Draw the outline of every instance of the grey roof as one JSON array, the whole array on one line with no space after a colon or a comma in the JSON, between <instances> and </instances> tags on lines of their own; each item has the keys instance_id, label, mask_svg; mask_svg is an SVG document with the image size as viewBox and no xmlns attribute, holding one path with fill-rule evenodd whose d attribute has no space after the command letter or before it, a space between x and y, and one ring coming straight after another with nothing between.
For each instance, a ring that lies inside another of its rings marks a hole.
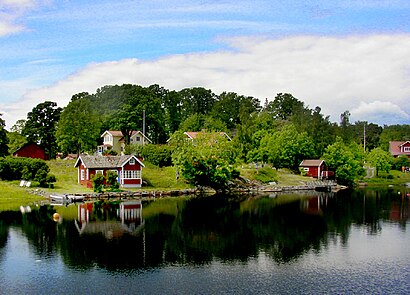
<instances>
[{"instance_id":1,"label":"grey roof","mask_svg":"<svg viewBox=\"0 0 410 295\"><path fill-rule=\"evenodd\" d=\"M144 166L142 162L136 157L133 155L111 156L96 156L80 155L75 164L75 167L77 167L79 163L80 160L86 168L116 168L121 167L125 164L132 158L133 158L142 166Z\"/></svg>"},{"instance_id":2,"label":"grey roof","mask_svg":"<svg viewBox=\"0 0 410 295\"><path fill-rule=\"evenodd\" d=\"M320 159L306 159L308 160L303 160L300 164L299 166L310 167L317 167L321 165L324 161Z\"/></svg>"}]
</instances>

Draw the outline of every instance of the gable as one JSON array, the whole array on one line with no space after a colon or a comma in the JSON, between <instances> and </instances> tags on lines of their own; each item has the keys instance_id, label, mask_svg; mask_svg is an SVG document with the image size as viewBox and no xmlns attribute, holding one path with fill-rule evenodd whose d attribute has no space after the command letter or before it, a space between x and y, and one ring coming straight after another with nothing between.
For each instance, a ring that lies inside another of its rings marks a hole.
<instances>
[{"instance_id":1,"label":"gable","mask_svg":"<svg viewBox=\"0 0 410 295\"><path fill-rule=\"evenodd\" d=\"M79 167L79 165L83 164L85 168L90 169L111 169L118 168L122 167L128 163L132 160L138 165L145 167L145 166L137 157L133 155L113 156L94 156L80 155L75 164L74 167Z\"/></svg>"}]
</instances>

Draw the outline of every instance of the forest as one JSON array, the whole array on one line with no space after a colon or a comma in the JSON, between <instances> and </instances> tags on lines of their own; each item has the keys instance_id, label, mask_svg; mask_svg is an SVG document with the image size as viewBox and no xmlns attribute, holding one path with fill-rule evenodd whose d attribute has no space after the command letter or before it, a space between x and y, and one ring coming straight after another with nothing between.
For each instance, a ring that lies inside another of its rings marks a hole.
<instances>
[{"instance_id":1,"label":"forest","mask_svg":"<svg viewBox=\"0 0 410 295\"><path fill-rule=\"evenodd\" d=\"M401 159L402 163L395 163L388 153L389 141L398 140L410 140L410 125L380 126L371 122L364 121L350 122L350 112L342 109L339 122L331 122L328 115L322 114L320 106L310 107L290 93L277 93L273 99L262 101L256 97L245 96L232 92L224 92L218 95L211 90L200 87L187 88L179 91L169 90L157 85L146 87L130 84L103 86L91 94L86 92L74 94L66 107L62 108L52 101L46 101L37 105L27 114L27 118L18 120L10 131L5 130L5 122L0 118L0 156L8 155L27 142L35 142L44 147L49 158L54 158L57 153L68 154L93 153L101 142L100 135L106 130L121 130L127 144L133 130L145 130L145 134L158 146L167 146L171 137L179 132L188 131L227 132L232 139L228 147L233 151L227 164L240 163L266 163L278 168L287 168L297 171L299 163L304 159L324 158L336 171L336 175L350 182L358 175L363 174L363 165L366 160L382 170L408 163ZM389 163L378 163L383 159Z\"/></svg>"}]
</instances>

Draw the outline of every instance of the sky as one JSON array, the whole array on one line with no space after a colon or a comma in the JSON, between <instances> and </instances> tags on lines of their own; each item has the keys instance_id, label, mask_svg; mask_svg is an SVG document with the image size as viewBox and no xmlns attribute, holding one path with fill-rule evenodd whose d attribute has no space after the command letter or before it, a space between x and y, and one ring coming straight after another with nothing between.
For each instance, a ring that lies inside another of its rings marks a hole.
<instances>
[{"instance_id":1,"label":"sky","mask_svg":"<svg viewBox=\"0 0 410 295\"><path fill-rule=\"evenodd\" d=\"M73 94L85 91L93 94L102 86L129 83L145 86L157 84L171 90L179 90L190 87L204 87L218 94L227 91L258 98L261 102L273 100L277 93L290 93L310 108L321 107L324 116L329 115L332 122L339 122L341 112L350 111L350 122L367 121L381 125L410 124L410 1L406 0L283 1L267 0L241 1L194 1L182 0L164 1L160 0L140 1L0 0L0 111L8 129L18 120L27 118L27 113L38 104L45 101L54 101L61 107L67 106Z\"/></svg>"}]
</instances>

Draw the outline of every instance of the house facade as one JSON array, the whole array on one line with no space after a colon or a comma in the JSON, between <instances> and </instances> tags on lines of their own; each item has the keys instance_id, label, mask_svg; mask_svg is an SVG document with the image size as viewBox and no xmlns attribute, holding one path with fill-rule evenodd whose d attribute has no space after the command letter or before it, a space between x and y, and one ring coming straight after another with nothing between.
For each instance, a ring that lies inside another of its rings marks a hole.
<instances>
[{"instance_id":1,"label":"house facade","mask_svg":"<svg viewBox=\"0 0 410 295\"><path fill-rule=\"evenodd\" d=\"M125 143L124 137L121 131L107 130L100 136L103 138L103 144L98 146L97 153L102 154L107 151L111 150L115 151L119 155L124 155ZM144 145L142 144L152 143L150 139L144 135L141 131L133 131L130 137L130 144L139 144Z\"/></svg>"},{"instance_id":2,"label":"house facade","mask_svg":"<svg viewBox=\"0 0 410 295\"><path fill-rule=\"evenodd\" d=\"M27 143L13 153L14 158L15 157L22 157L35 158L45 160L47 160L46 154L44 148L40 147L38 144L34 143Z\"/></svg>"},{"instance_id":3,"label":"house facade","mask_svg":"<svg viewBox=\"0 0 410 295\"><path fill-rule=\"evenodd\" d=\"M118 182L122 188L136 188L141 187L142 181L142 169L145 165L134 155L112 156L96 156L80 155L77 160L74 166L78 169L78 183L84 185L89 188L92 188L92 179L94 175L100 173L105 177L110 170L118 174Z\"/></svg>"},{"instance_id":4,"label":"house facade","mask_svg":"<svg viewBox=\"0 0 410 295\"><path fill-rule=\"evenodd\" d=\"M325 160L315 159L310 159L308 160L303 160L300 164L299 166L304 169L305 173L306 172L307 176L321 179L324 178L329 178L333 176L335 174L331 171L328 171L327 167L324 161Z\"/></svg>"},{"instance_id":5,"label":"house facade","mask_svg":"<svg viewBox=\"0 0 410 295\"><path fill-rule=\"evenodd\" d=\"M394 158L398 157L402 155L406 155L409 159L410 157L410 141L390 141L389 144L389 151Z\"/></svg>"}]
</instances>

